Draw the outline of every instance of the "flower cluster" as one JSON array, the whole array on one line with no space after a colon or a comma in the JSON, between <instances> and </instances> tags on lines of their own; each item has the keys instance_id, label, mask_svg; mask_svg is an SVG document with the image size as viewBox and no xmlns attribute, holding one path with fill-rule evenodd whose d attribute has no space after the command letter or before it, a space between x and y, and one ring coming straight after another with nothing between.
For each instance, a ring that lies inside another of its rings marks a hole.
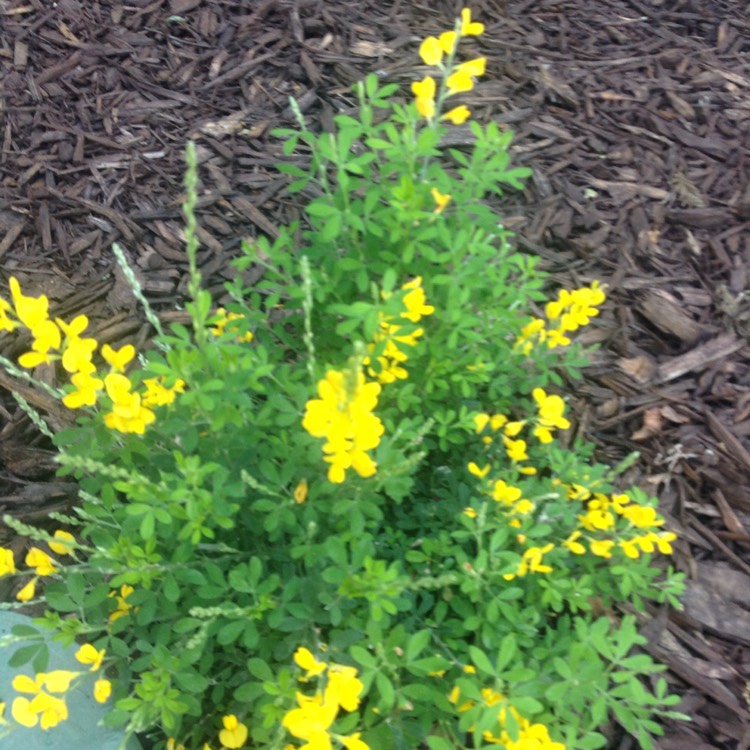
<instances>
[{"instance_id":1,"label":"flower cluster","mask_svg":"<svg viewBox=\"0 0 750 750\"><path fill-rule=\"evenodd\" d=\"M666 522L653 507L636 503L626 494L607 495L599 492L593 492L579 485L565 487L567 498L584 502L585 512L578 516L579 526L562 544L575 555L587 552L583 542L588 543L588 549L594 556L611 559L614 549L619 548L625 556L631 559L638 559L643 552L649 554L657 551L663 554L672 554L672 543L677 538L674 532L659 530ZM619 517L625 523L618 523Z\"/></svg>"},{"instance_id":2,"label":"flower cluster","mask_svg":"<svg viewBox=\"0 0 750 750\"><path fill-rule=\"evenodd\" d=\"M538 723L533 724L519 713L508 701L506 697L491 688L484 688L481 692L483 706L490 708L498 706L498 733L496 734L488 730L483 731L483 739L489 744L502 746L507 750L565 750L565 745L550 738L548 729L544 724ZM468 700L461 702L461 690L455 685L449 696L449 701L456 706L456 710L461 713L468 711L476 705L474 701ZM510 723L509 714L517 730L513 733L517 738L513 740L506 727Z\"/></svg>"},{"instance_id":3,"label":"flower cluster","mask_svg":"<svg viewBox=\"0 0 750 750\"><path fill-rule=\"evenodd\" d=\"M13 331L22 326L30 332L32 340L31 350L19 356L19 365L29 369L59 361L70 377L73 389L62 398L63 404L70 409L96 406L99 392L105 391L112 404L111 411L104 416L105 424L111 429L126 433L143 434L147 425L153 423L155 415L151 407L172 403L176 393L184 392L184 382L178 381L168 389L162 380L152 379L145 381L146 393L133 392L133 385L124 372L127 365L136 355L133 345L125 345L116 351L106 344L101 348L101 356L110 367L110 373L101 378L92 359L99 345L96 339L82 336L89 324L87 316L79 315L69 323L59 318L51 320L48 315L49 302L47 296L32 297L24 295L16 278L11 276L9 282L13 305L0 297L0 330Z\"/></svg>"},{"instance_id":4,"label":"flower cluster","mask_svg":"<svg viewBox=\"0 0 750 750\"><path fill-rule=\"evenodd\" d=\"M570 291L561 289L556 300L549 301L545 307L545 318L535 318L523 328L514 345L525 355L529 355L537 344L544 344L551 349L569 345L572 341L567 335L590 323L590 319L599 313L598 309L604 302L607 296L596 280L589 286Z\"/></svg>"},{"instance_id":5,"label":"flower cluster","mask_svg":"<svg viewBox=\"0 0 750 750\"><path fill-rule=\"evenodd\" d=\"M28 550L24 561L29 569L33 569L34 575L20 590L16 595L18 601L27 602L34 598L37 584L40 578L53 575L58 572L57 562L48 553L37 547L33 546ZM54 541L49 542L50 549L58 555L72 555L72 545L74 538L70 533L62 530L56 530L53 536ZM13 575L17 573L13 551L6 548L0 547L0 577L7 575Z\"/></svg>"},{"instance_id":6,"label":"flower cluster","mask_svg":"<svg viewBox=\"0 0 750 750\"><path fill-rule=\"evenodd\" d=\"M127 598L133 593L134 588L128 584L124 584L120 587L119 592L115 591L111 591L108 596L116 601L116 608L109 614L109 621L114 622L122 617L130 614L131 610L137 612L138 608L127 602Z\"/></svg>"},{"instance_id":7,"label":"flower cluster","mask_svg":"<svg viewBox=\"0 0 750 750\"><path fill-rule=\"evenodd\" d=\"M385 429L381 420L373 414L381 388L380 384L366 381L361 369L352 367L349 371L328 370L325 378L318 383L318 399L308 400L302 425L312 436L326 439L323 449L325 461L330 464L327 478L334 483L344 482L347 469L352 468L362 477L369 477L375 474L378 465L366 452L376 448Z\"/></svg>"},{"instance_id":8,"label":"flower cluster","mask_svg":"<svg viewBox=\"0 0 750 750\"><path fill-rule=\"evenodd\" d=\"M495 433L499 433L508 459L518 466L518 471L522 474L535 474L537 470L532 466L521 466L521 462L528 460L527 441L518 437L528 423L533 425L532 435L541 443L550 443L554 438L553 431L557 429L564 430L570 428L570 422L564 417L565 403L561 396L548 394L541 388L535 388L532 393L537 409L537 414L529 420L511 420L503 414L478 413L474 418L476 432L482 435L482 441L487 446L491 446L495 440Z\"/></svg>"},{"instance_id":9,"label":"flower cluster","mask_svg":"<svg viewBox=\"0 0 750 750\"><path fill-rule=\"evenodd\" d=\"M239 313L227 312L222 306L216 309L216 320L210 330L214 336L221 336L228 332L236 334L236 341L244 343L248 343L252 342L254 337L252 332L248 331L244 333L238 330L238 322L244 320L245 316Z\"/></svg>"},{"instance_id":10,"label":"flower cluster","mask_svg":"<svg viewBox=\"0 0 750 750\"><path fill-rule=\"evenodd\" d=\"M343 735L332 732L331 728L341 709L349 713L357 710L364 685L357 675L357 670L353 667L320 661L306 648L300 646L294 654L294 661L305 673L298 678L301 683L306 683L313 679L324 679L324 685L316 690L315 694L310 696L300 692L296 693L297 706L288 712L282 721L282 725L292 736L305 742L300 748L306 750L332 750L334 741L347 750L369 750L369 746L361 739L359 732ZM286 745L285 750L295 750L295 745Z\"/></svg>"},{"instance_id":11,"label":"flower cluster","mask_svg":"<svg viewBox=\"0 0 750 750\"><path fill-rule=\"evenodd\" d=\"M368 367L368 374L378 379L380 383L386 384L408 377L408 372L402 365L409 359L405 347L414 347L424 332L421 327L405 334L404 324L397 321L401 319L417 325L423 316L431 315L435 308L426 303L426 296L421 284L421 277L417 277L402 286L402 290L408 290L402 301L406 309L395 321L392 316L381 316L379 328L374 337L374 342L367 346L371 355L376 349L382 351L377 357L379 370ZM369 356L365 361L366 366L370 364Z\"/></svg>"},{"instance_id":12,"label":"flower cluster","mask_svg":"<svg viewBox=\"0 0 750 750\"><path fill-rule=\"evenodd\" d=\"M83 644L76 653L76 658L80 663L89 667L88 673L83 671L56 670L45 673L37 673L33 678L27 675L17 675L11 684L15 692L24 694L14 698L11 709L11 715L17 724L29 728L39 725L44 730L54 727L68 718L68 710L64 696L79 679L91 672L99 672L93 687L93 696L98 703L106 703L111 694L111 683L101 675L100 671L105 654L104 650L97 650L92 644Z\"/></svg>"},{"instance_id":13,"label":"flower cluster","mask_svg":"<svg viewBox=\"0 0 750 750\"><path fill-rule=\"evenodd\" d=\"M471 21L471 9L464 8L454 30L443 32L439 37L429 36L421 42L419 53L422 60L426 65L438 68L442 76L439 89L434 77L427 75L420 81L412 82L412 88L418 113L431 122L439 112L445 99L456 94L471 91L474 86L474 79L485 72L486 58L478 57L454 66L454 57L459 41L464 37L481 35L484 30L483 24ZM456 125L466 121L471 113L464 104L450 110L441 117Z\"/></svg>"}]
</instances>

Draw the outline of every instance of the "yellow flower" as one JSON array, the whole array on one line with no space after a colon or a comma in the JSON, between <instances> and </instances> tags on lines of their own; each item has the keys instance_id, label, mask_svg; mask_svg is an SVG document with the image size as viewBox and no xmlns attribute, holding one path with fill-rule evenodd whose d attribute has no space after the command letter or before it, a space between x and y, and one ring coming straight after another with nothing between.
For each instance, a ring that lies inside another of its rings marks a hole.
<instances>
[{"instance_id":1,"label":"yellow flower","mask_svg":"<svg viewBox=\"0 0 750 750\"><path fill-rule=\"evenodd\" d=\"M346 470L351 467L362 477L369 477L376 473L377 465L365 451L376 448L385 429L380 419L371 413L376 406L381 387L379 383L367 383L362 372L355 372L354 383L350 385L351 373L331 370L326 374L326 378L318 383L319 399L308 400L302 425L314 437L326 438L327 442L323 445L324 460L330 464L328 475L329 481L339 483L344 481Z\"/></svg>"},{"instance_id":2,"label":"yellow flower","mask_svg":"<svg viewBox=\"0 0 750 750\"><path fill-rule=\"evenodd\" d=\"M7 301L0 297L0 331L6 331L11 332L17 328L18 324L8 316L8 313L12 311L12 307Z\"/></svg>"},{"instance_id":3,"label":"yellow flower","mask_svg":"<svg viewBox=\"0 0 750 750\"><path fill-rule=\"evenodd\" d=\"M293 656L294 662L302 669L306 671L305 680L322 674L327 668L327 663L317 660L314 656L311 651L304 647L299 647L295 652Z\"/></svg>"},{"instance_id":4,"label":"yellow flower","mask_svg":"<svg viewBox=\"0 0 750 750\"><path fill-rule=\"evenodd\" d=\"M23 602L27 602L33 599L35 593L35 589L38 578L34 576L16 595L16 600Z\"/></svg>"},{"instance_id":5,"label":"yellow flower","mask_svg":"<svg viewBox=\"0 0 750 750\"><path fill-rule=\"evenodd\" d=\"M475 519L476 518L478 514L477 514L476 510L471 507L465 507L462 513L471 519Z\"/></svg>"},{"instance_id":6,"label":"yellow flower","mask_svg":"<svg viewBox=\"0 0 750 750\"><path fill-rule=\"evenodd\" d=\"M586 550L582 543L577 541L581 535L581 531L574 531L562 544L570 550L574 554L584 554Z\"/></svg>"},{"instance_id":7,"label":"yellow flower","mask_svg":"<svg viewBox=\"0 0 750 750\"><path fill-rule=\"evenodd\" d=\"M496 502L500 502L506 505L511 505L518 500L522 494L522 490L516 487L507 485L505 481L501 480L497 480L494 485L492 493L492 497Z\"/></svg>"},{"instance_id":8,"label":"yellow flower","mask_svg":"<svg viewBox=\"0 0 750 750\"><path fill-rule=\"evenodd\" d=\"M478 22L473 22L471 19L471 11L468 7L461 10L461 25L460 32L462 36L469 36L480 35L484 32L485 28L483 24Z\"/></svg>"},{"instance_id":9,"label":"yellow flower","mask_svg":"<svg viewBox=\"0 0 750 750\"><path fill-rule=\"evenodd\" d=\"M168 388L163 385L163 377L161 378L147 378L142 382L146 387L146 391L142 397L142 403L144 407L148 407L168 405L174 402L177 393L184 393L185 384L182 379L177 379L172 387Z\"/></svg>"},{"instance_id":10,"label":"yellow flower","mask_svg":"<svg viewBox=\"0 0 750 750\"><path fill-rule=\"evenodd\" d=\"M18 692L23 693L37 694L41 692L44 684L44 674L38 674L33 678L28 675L21 674L15 676L12 681L12 688Z\"/></svg>"},{"instance_id":11,"label":"yellow flower","mask_svg":"<svg viewBox=\"0 0 750 750\"><path fill-rule=\"evenodd\" d=\"M353 667L343 665L331 664L327 672L328 681L325 691L324 702L332 702L349 712L356 710L359 705L359 695L365 687L357 675L357 670Z\"/></svg>"},{"instance_id":12,"label":"yellow flower","mask_svg":"<svg viewBox=\"0 0 750 750\"><path fill-rule=\"evenodd\" d=\"M452 124L457 125L463 124L472 114L466 105L460 105L450 110L443 115L442 115L441 119L449 120Z\"/></svg>"},{"instance_id":13,"label":"yellow flower","mask_svg":"<svg viewBox=\"0 0 750 750\"><path fill-rule=\"evenodd\" d=\"M224 308L218 308L216 312L218 319L215 324L210 330L216 337L224 334L226 329L231 333L236 331L237 325L227 325L234 321L239 321L244 320L245 316L243 314L231 312L227 313ZM249 331L240 336L236 337L237 341L243 343L251 343L254 337L252 332Z\"/></svg>"},{"instance_id":14,"label":"yellow flower","mask_svg":"<svg viewBox=\"0 0 750 750\"><path fill-rule=\"evenodd\" d=\"M520 421L506 422L503 427L503 433L508 437L514 437L518 435L525 425L525 421Z\"/></svg>"},{"instance_id":15,"label":"yellow flower","mask_svg":"<svg viewBox=\"0 0 750 750\"><path fill-rule=\"evenodd\" d=\"M324 701L323 696L319 693L312 697L297 693L298 708L293 709L286 714L282 721L282 726L295 737L306 740L313 746L325 747L326 739L330 748L330 741L328 730L332 724L338 712L338 704L334 701L328 700Z\"/></svg>"},{"instance_id":16,"label":"yellow flower","mask_svg":"<svg viewBox=\"0 0 750 750\"><path fill-rule=\"evenodd\" d=\"M431 188L431 194L436 204L436 208L434 209L434 213L438 214L443 211L450 201L452 196L448 194L443 194L439 192L436 188Z\"/></svg>"},{"instance_id":17,"label":"yellow flower","mask_svg":"<svg viewBox=\"0 0 750 750\"><path fill-rule=\"evenodd\" d=\"M519 564L516 573L504 574L503 578L506 580L511 580L518 576L522 577L529 573L547 573L552 572L553 568L543 562L543 556L553 549L554 545L551 543L541 547L530 547L525 551Z\"/></svg>"},{"instance_id":18,"label":"yellow flower","mask_svg":"<svg viewBox=\"0 0 750 750\"><path fill-rule=\"evenodd\" d=\"M423 62L429 66L435 66L440 64L443 58L444 50L439 40L433 36L428 36L422 42L419 49L419 54Z\"/></svg>"},{"instance_id":19,"label":"yellow flower","mask_svg":"<svg viewBox=\"0 0 750 750\"><path fill-rule=\"evenodd\" d=\"M13 302L15 307L15 311L21 323L28 329L32 330L47 319L48 311L48 298L44 295L37 298L28 297L22 294L19 283L15 277L9 278L9 285Z\"/></svg>"},{"instance_id":20,"label":"yellow flower","mask_svg":"<svg viewBox=\"0 0 750 750\"><path fill-rule=\"evenodd\" d=\"M55 726L60 722L68 718L68 712L66 704L62 699L40 692L30 701L26 698L21 696L14 699L12 706L12 715L14 720L21 725L29 728L34 726L40 721L39 717L41 713L41 729L46 730Z\"/></svg>"},{"instance_id":21,"label":"yellow flower","mask_svg":"<svg viewBox=\"0 0 750 750\"><path fill-rule=\"evenodd\" d=\"M475 85L472 77L467 71L458 69L446 79L446 85L449 95L471 91Z\"/></svg>"},{"instance_id":22,"label":"yellow flower","mask_svg":"<svg viewBox=\"0 0 750 750\"><path fill-rule=\"evenodd\" d=\"M83 644L78 650L75 655L75 658L81 663L85 665L90 665L90 672L96 671L101 667L106 651L105 649L97 650L92 644Z\"/></svg>"},{"instance_id":23,"label":"yellow flower","mask_svg":"<svg viewBox=\"0 0 750 750\"><path fill-rule=\"evenodd\" d=\"M63 404L70 409L77 409L83 406L95 406L97 398L97 392L101 390L104 386L104 382L100 379L89 374L91 373L79 372L71 376L71 383L75 386L76 390L69 393L63 398Z\"/></svg>"},{"instance_id":24,"label":"yellow flower","mask_svg":"<svg viewBox=\"0 0 750 750\"><path fill-rule=\"evenodd\" d=\"M404 284L401 288L411 290L403 297L403 303L407 308L406 312L401 313L400 317L405 318L414 323L420 322L421 317L433 314L436 309L432 306L426 304L426 296L424 291L421 286L422 280L421 275ZM449 199L451 196L443 196Z\"/></svg>"},{"instance_id":25,"label":"yellow flower","mask_svg":"<svg viewBox=\"0 0 750 750\"><path fill-rule=\"evenodd\" d=\"M673 550L671 543L677 539L677 535L673 532L662 532L658 533L652 533L651 538L655 543L660 553L665 554L672 554Z\"/></svg>"},{"instance_id":26,"label":"yellow flower","mask_svg":"<svg viewBox=\"0 0 750 750\"><path fill-rule=\"evenodd\" d=\"M664 518L660 519L656 511L653 507L632 505L622 509L621 515L628 520L632 524L638 528L648 528L660 526L665 523Z\"/></svg>"},{"instance_id":27,"label":"yellow flower","mask_svg":"<svg viewBox=\"0 0 750 750\"><path fill-rule=\"evenodd\" d=\"M132 386L130 380L124 375L117 373L110 373L105 378L105 387L108 395L113 403L111 412L105 415L104 419L105 425L109 428L124 433L144 434L146 426L156 421L154 412L142 405L140 394L129 392Z\"/></svg>"},{"instance_id":28,"label":"yellow flower","mask_svg":"<svg viewBox=\"0 0 750 750\"><path fill-rule=\"evenodd\" d=\"M132 605L128 604L126 600L129 595L134 591L133 587L124 583L120 589L120 594L118 597L117 592L113 591L108 594L108 597L116 597L117 607L109 616L110 622L113 622L125 615L132 609Z\"/></svg>"},{"instance_id":29,"label":"yellow flower","mask_svg":"<svg viewBox=\"0 0 750 750\"><path fill-rule=\"evenodd\" d=\"M469 674L476 674L477 672L476 667L472 665L464 665L463 669L464 673Z\"/></svg>"},{"instance_id":30,"label":"yellow flower","mask_svg":"<svg viewBox=\"0 0 750 750\"><path fill-rule=\"evenodd\" d=\"M514 504L513 509L514 513L522 515L526 515L533 512L535 508L535 506L533 502L527 499L522 499Z\"/></svg>"},{"instance_id":31,"label":"yellow flower","mask_svg":"<svg viewBox=\"0 0 750 750\"><path fill-rule=\"evenodd\" d=\"M539 388L535 388L531 394L537 403L539 414L538 421L538 425L534 430L534 435L543 443L548 443L553 440L551 429L569 429L570 423L563 415L565 407L565 403L561 397L557 395L547 395L543 389Z\"/></svg>"},{"instance_id":32,"label":"yellow flower","mask_svg":"<svg viewBox=\"0 0 750 750\"><path fill-rule=\"evenodd\" d=\"M412 83L411 89L415 96L417 109L420 115L430 120L435 115L435 102L436 84L434 78L427 76L420 81Z\"/></svg>"},{"instance_id":33,"label":"yellow flower","mask_svg":"<svg viewBox=\"0 0 750 750\"><path fill-rule=\"evenodd\" d=\"M294 499L297 504L303 504L307 498L308 492L308 481L302 478L295 488L293 495Z\"/></svg>"},{"instance_id":34,"label":"yellow flower","mask_svg":"<svg viewBox=\"0 0 750 750\"><path fill-rule=\"evenodd\" d=\"M82 673L77 672L73 672L66 670L53 670L52 672L46 673L40 673L37 677L42 679L43 684L48 691L52 693L63 693L67 692L73 679Z\"/></svg>"},{"instance_id":35,"label":"yellow flower","mask_svg":"<svg viewBox=\"0 0 750 750\"><path fill-rule=\"evenodd\" d=\"M457 71L467 74L472 77L478 77L485 74L486 66L486 58L481 57L466 61L457 66Z\"/></svg>"},{"instance_id":36,"label":"yellow flower","mask_svg":"<svg viewBox=\"0 0 750 750\"><path fill-rule=\"evenodd\" d=\"M11 549L0 547L0 577L9 574L14 574L16 571L13 552Z\"/></svg>"},{"instance_id":37,"label":"yellow flower","mask_svg":"<svg viewBox=\"0 0 750 750\"><path fill-rule=\"evenodd\" d=\"M68 718L68 711L66 703L61 699L44 693L40 693L32 699L30 709L38 714L41 714L40 725L43 730L55 727L61 722Z\"/></svg>"},{"instance_id":38,"label":"yellow flower","mask_svg":"<svg viewBox=\"0 0 750 750\"><path fill-rule=\"evenodd\" d=\"M228 715L223 717L222 722L224 727L219 733L219 739L224 747L232 749L240 748L244 745L248 735L248 727L238 721L236 715Z\"/></svg>"},{"instance_id":39,"label":"yellow flower","mask_svg":"<svg viewBox=\"0 0 750 750\"><path fill-rule=\"evenodd\" d=\"M528 459L528 456L526 452L526 442L523 440L511 440L507 438L503 438L503 441L506 448L506 452L509 458L514 462L522 461Z\"/></svg>"},{"instance_id":40,"label":"yellow flower","mask_svg":"<svg viewBox=\"0 0 750 750\"><path fill-rule=\"evenodd\" d=\"M481 468L474 462L469 462L467 466L469 472L473 475L481 479L483 479L489 472L491 468L490 463Z\"/></svg>"},{"instance_id":41,"label":"yellow flower","mask_svg":"<svg viewBox=\"0 0 750 750\"><path fill-rule=\"evenodd\" d=\"M21 366L30 369L42 364L48 364L54 360L49 350L58 350L62 341L60 330L56 324L49 320L43 320L30 330L34 340L32 344L32 351L23 354L19 357L18 361Z\"/></svg>"},{"instance_id":42,"label":"yellow flower","mask_svg":"<svg viewBox=\"0 0 750 750\"><path fill-rule=\"evenodd\" d=\"M73 551L71 545L67 544L67 542L75 542L74 536L68 532L63 530L56 530L54 533L53 538L61 541L49 542L48 545L52 551L59 555L71 555Z\"/></svg>"},{"instance_id":43,"label":"yellow flower","mask_svg":"<svg viewBox=\"0 0 750 750\"><path fill-rule=\"evenodd\" d=\"M610 540L590 540L590 550L594 555L606 558L611 558L612 556L611 550L614 545L614 541Z\"/></svg>"},{"instance_id":44,"label":"yellow flower","mask_svg":"<svg viewBox=\"0 0 750 750\"><path fill-rule=\"evenodd\" d=\"M441 47L445 54L449 55L454 51L459 38L455 31L446 31L441 34L438 39Z\"/></svg>"},{"instance_id":45,"label":"yellow flower","mask_svg":"<svg viewBox=\"0 0 750 750\"><path fill-rule=\"evenodd\" d=\"M26 565L35 569L36 576L47 576L57 572L53 559L46 553L37 547L31 547L25 558Z\"/></svg>"},{"instance_id":46,"label":"yellow flower","mask_svg":"<svg viewBox=\"0 0 750 750\"><path fill-rule=\"evenodd\" d=\"M112 689L111 682L106 679L98 679L95 683L93 693L96 701L101 704L106 703L110 696Z\"/></svg>"},{"instance_id":47,"label":"yellow flower","mask_svg":"<svg viewBox=\"0 0 750 750\"><path fill-rule=\"evenodd\" d=\"M370 750L369 745L360 739L361 733L357 732L349 736L340 736L339 739L347 750Z\"/></svg>"},{"instance_id":48,"label":"yellow flower","mask_svg":"<svg viewBox=\"0 0 750 750\"><path fill-rule=\"evenodd\" d=\"M38 722L38 718L35 711L31 707L31 701L24 697L16 697L13 702L11 710L11 714L15 722L25 727L30 728L35 726Z\"/></svg>"},{"instance_id":49,"label":"yellow flower","mask_svg":"<svg viewBox=\"0 0 750 750\"><path fill-rule=\"evenodd\" d=\"M89 374L95 372L95 367L91 361L94 352L99 344L94 338L80 338L80 334L88 327L88 319L86 315L79 315L68 324L58 317L55 321L65 336L64 350L62 356L62 366L68 373L76 373L81 372Z\"/></svg>"},{"instance_id":50,"label":"yellow flower","mask_svg":"<svg viewBox=\"0 0 750 750\"><path fill-rule=\"evenodd\" d=\"M108 344L104 344L101 350L102 358L112 367L115 372L124 372L126 366L135 356L135 348L129 344L125 345L115 352Z\"/></svg>"}]
</instances>

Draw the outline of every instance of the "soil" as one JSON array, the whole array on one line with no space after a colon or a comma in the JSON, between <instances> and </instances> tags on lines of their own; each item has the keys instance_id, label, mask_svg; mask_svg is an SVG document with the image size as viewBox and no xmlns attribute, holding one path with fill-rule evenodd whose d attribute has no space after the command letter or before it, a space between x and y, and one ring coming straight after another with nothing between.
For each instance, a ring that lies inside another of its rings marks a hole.
<instances>
[{"instance_id":1,"label":"soil","mask_svg":"<svg viewBox=\"0 0 750 750\"><path fill-rule=\"evenodd\" d=\"M614 464L637 450L640 456L625 478L657 495L671 528L680 535L674 563L689 576L683 611L651 610L643 625L649 651L669 665L668 679L693 723L671 722L657 745L664 750L750 749L750 291L750 5L741 0L472 0L473 15L488 27L475 46L487 59L487 74L465 99L476 119L514 130L513 162L534 169L525 191L506 195L496 207L521 247L542 257L554 288L599 280L608 285L607 307L585 335L600 346L582 380L572 383L576 434L597 444L599 460ZM285 191L287 180L274 169L281 147L268 131L292 122L288 99L293 95L315 128L330 129L333 115L355 105L349 87L370 72L407 87L421 72L416 50L422 37L448 29L461 5L447 0L423 3L400 0L58 0L0 0L0 285L15 274L28 294L47 294L57 315L88 314L99 341L146 343L152 334L113 261L111 243L120 243L139 275L146 295L165 321L180 319L187 284L180 211L185 141L195 139L200 161L201 268L211 290L219 297L241 239L268 235L299 215L299 202ZM35 524L74 502L76 485L55 478L52 452L10 394L20 395L45 413L54 429L67 417L52 398L0 372L0 510ZM635 740L612 727L610 748L636 748ZM10 359L18 355L20 343L5 336L0 351Z\"/></svg>"}]
</instances>

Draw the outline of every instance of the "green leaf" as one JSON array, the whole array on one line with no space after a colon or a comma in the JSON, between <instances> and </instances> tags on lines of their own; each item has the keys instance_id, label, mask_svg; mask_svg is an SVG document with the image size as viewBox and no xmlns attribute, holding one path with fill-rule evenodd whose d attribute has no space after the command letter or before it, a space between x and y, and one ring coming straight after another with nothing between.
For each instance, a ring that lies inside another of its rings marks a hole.
<instances>
[{"instance_id":1,"label":"green leaf","mask_svg":"<svg viewBox=\"0 0 750 750\"><path fill-rule=\"evenodd\" d=\"M380 697L380 701L379 705L382 710L390 710L393 706L395 702L395 690L392 682L382 672L378 672L375 677L375 681Z\"/></svg>"},{"instance_id":2,"label":"green leaf","mask_svg":"<svg viewBox=\"0 0 750 750\"><path fill-rule=\"evenodd\" d=\"M469 655L474 666L480 671L488 675L494 675L495 671L489 659L485 653L474 645L469 646Z\"/></svg>"},{"instance_id":3,"label":"green leaf","mask_svg":"<svg viewBox=\"0 0 750 750\"><path fill-rule=\"evenodd\" d=\"M431 639L431 635L430 631L425 629L412 635L407 644L404 653L404 657L407 662L410 662L417 658L419 655L429 643Z\"/></svg>"},{"instance_id":4,"label":"green leaf","mask_svg":"<svg viewBox=\"0 0 750 750\"><path fill-rule=\"evenodd\" d=\"M49 653L46 644L42 643L37 643L19 647L7 662L10 667L16 668L24 665L34 660L42 653Z\"/></svg>"},{"instance_id":5,"label":"green leaf","mask_svg":"<svg viewBox=\"0 0 750 750\"><path fill-rule=\"evenodd\" d=\"M429 750L455 750L455 746L454 743L443 737L433 736L426 736L425 741L429 748Z\"/></svg>"},{"instance_id":6,"label":"green leaf","mask_svg":"<svg viewBox=\"0 0 750 750\"><path fill-rule=\"evenodd\" d=\"M511 633L504 637L501 643L496 662L495 668L497 672L501 672L510 663L516 652L517 646L514 634Z\"/></svg>"}]
</instances>

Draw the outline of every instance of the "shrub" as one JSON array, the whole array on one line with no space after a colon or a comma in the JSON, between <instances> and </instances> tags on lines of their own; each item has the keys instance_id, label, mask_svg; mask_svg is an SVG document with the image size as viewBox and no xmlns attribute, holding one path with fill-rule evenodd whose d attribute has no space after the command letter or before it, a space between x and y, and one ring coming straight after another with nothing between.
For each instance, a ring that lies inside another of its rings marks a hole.
<instances>
[{"instance_id":1,"label":"shrub","mask_svg":"<svg viewBox=\"0 0 750 750\"><path fill-rule=\"evenodd\" d=\"M669 555L673 539L650 497L617 486L618 469L593 462L591 445L567 437L565 386L587 359L575 336L605 305L605 290L596 282L546 298L536 258L519 253L486 198L521 187L530 170L509 166L510 131L469 121L473 144L466 149L443 146L447 132L471 116L463 103L446 110L484 72L485 58L459 59L459 51L484 30L466 8L452 31L423 40L419 56L435 72L414 83L411 104L395 103L396 87L371 75L357 86L358 115L337 114L335 133L313 134L297 110L298 128L277 130L285 154L305 153L309 168L283 163L294 193L307 188L317 196L306 205L306 224L286 227L275 241L244 242L225 310L202 287L196 256L197 171L194 147L188 143L185 212L192 326L163 331L126 265L126 273L157 332L151 349L137 358L132 345L115 350L85 336L87 319L50 319L46 297L27 297L13 278L8 301L0 300L0 329L31 334L29 351L5 367L20 376L40 365L68 373L70 384L56 394L76 415L75 425L54 435L63 474L79 480L81 503L53 536L5 519L37 542L18 571L12 551L2 550L0 573L21 577L20 601L41 597L47 611L35 624L80 647L81 672L47 672L44 644L34 627L17 629L32 673L4 688L13 724L51 727L66 718L64 696L70 685L95 675L95 697L112 706L106 722L153 737L157 748L431 748L505 747L509 750L590 749L606 744L599 730L611 714L648 749L660 715L674 716L664 678L643 683L664 668L632 648L643 643L634 616L617 616L618 602L642 612L647 600L677 604L681 576L654 563L656 554ZM261 280L248 288L241 279L250 266L263 268ZM42 430L44 418L25 405Z\"/></svg>"}]
</instances>

